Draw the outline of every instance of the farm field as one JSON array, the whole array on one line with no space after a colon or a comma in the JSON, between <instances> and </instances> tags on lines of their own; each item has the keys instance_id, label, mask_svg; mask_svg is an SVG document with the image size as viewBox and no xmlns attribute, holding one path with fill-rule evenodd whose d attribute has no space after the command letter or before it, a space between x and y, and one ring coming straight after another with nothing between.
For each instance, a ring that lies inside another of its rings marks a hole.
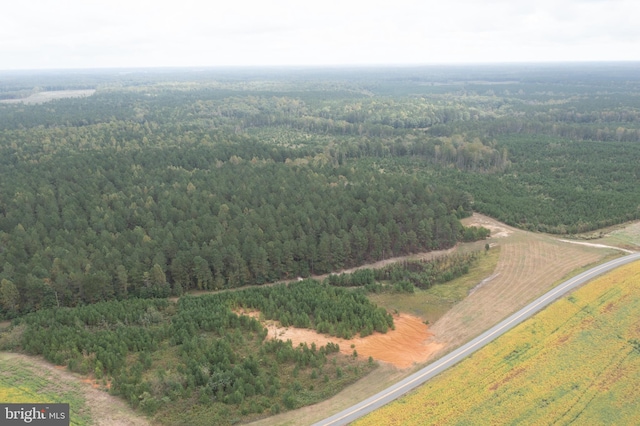
<instances>
[{"instance_id":1,"label":"farm field","mask_svg":"<svg viewBox=\"0 0 640 426\"><path fill-rule=\"evenodd\" d=\"M605 275L557 302L449 371L441 375L418 390L355 423L360 426L384 424L392 425L429 424L564 424L575 422L582 424L638 424L640 416L637 400L640 375L640 288L636 285L640 278L640 262L635 262Z\"/></svg>"},{"instance_id":2,"label":"farm field","mask_svg":"<svg viewBox=\"0 0 640 426\"><path fill-rule=\"evenodd\" d=\"M7 403L29 402L38 403L70 403L71 425L138 426L144 426L149 424L145 419L133 413L131 409L121 400L108 394L89 380L84 379L63 369L54 366L38 358L18 354L2 352L0 356L0 401Z\"/></svg>"},{"instance_id":3,"label":"farm field","mask_svg":"<svg viewBox=\"0 0 640 426\"><path fill-rule=\"evenodd\" d=\"M493 242L501 247L500 258L495 270L483 285L479 286L435 323L431 329L437 342L444 343L450 348L456 347L475 336L546 291L563 279L585 267L602 261L609 256L618 256L615 250L565 243L547 235L518 230L502 225L484 216L475 214L466 224L474 224L493 227L498 236Z\"/></svg>"}]
</instances>

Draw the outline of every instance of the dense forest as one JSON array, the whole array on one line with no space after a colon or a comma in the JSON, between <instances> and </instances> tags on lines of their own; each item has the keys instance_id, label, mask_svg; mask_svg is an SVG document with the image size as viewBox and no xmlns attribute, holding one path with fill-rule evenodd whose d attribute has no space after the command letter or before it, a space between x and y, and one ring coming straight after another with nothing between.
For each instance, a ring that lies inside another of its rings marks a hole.
<instances>
[{"instance_id":1,"label":"dense forest","mask_svg":"<svg viewBox=\"0 0 640 426\"><path fill-rule=\"evenodd\" d=\"M332 272L393 256L450 247L460 240L484 237L463 229L458 220L476 210L525 229L559 233L583 232L640 217L640 193L637 160L640 156L640 84L637 63L548 66L411 67L392 69L318 69L132 70L126 73L94 72L3 73L0 79L0 106L0 310L5 318L51 306L71 306L130 297L162 297L199 289L225 289ZM93 95L33 104L16 102L38 92L95 89Z\"/></svg>"}]
</instances>

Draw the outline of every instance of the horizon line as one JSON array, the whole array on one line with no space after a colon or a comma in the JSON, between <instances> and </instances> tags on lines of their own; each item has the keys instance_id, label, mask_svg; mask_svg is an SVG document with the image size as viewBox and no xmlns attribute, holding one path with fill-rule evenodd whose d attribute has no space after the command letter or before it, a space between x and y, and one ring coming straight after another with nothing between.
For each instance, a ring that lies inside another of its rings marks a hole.
<instances>
[{"instance_id":1,"label":"horizon line","mask_svg":"<svg viewBox=\"0 0 640 426\"><path fill-rule=\"evenodd\" d=\"M178 70L202 71L219 70L257 70L261 69L274 70L308 70L321 69L325 70L338 69L373 69L396 68L464 67L519 66L564 66L587 65L640 65L640 60L568 60L564 61L543 60L539 61L504 61L482 62L442 62L420 63L387 63L337 64L289 64L221 65L166 65L132 66L85 67L35 68L0 68L0 73L74 72L93 71L120 71Z\"/></svg>"}]
</instances>

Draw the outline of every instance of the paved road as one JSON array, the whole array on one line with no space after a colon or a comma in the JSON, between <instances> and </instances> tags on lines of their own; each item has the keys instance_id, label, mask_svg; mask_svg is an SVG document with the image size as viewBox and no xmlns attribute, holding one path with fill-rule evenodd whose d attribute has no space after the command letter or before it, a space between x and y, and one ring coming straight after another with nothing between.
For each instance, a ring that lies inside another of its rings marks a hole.
<instances>
[{"instance_id":1,"label":"paved road","mask_svg":"<svg viewBox=\"0 0 640 426\"><path fill-rule=\"evenodd\" d=\"M433 377L452 366L525 320L571 290L602 274L620 266L640 259L640 253L634 253L602 264L580 274L564 282L474 339L419 371L381 392L333 416L314 424L314 426L330 426L345 425L379 408L422 384Z\"/></svg>"}]
</instances>

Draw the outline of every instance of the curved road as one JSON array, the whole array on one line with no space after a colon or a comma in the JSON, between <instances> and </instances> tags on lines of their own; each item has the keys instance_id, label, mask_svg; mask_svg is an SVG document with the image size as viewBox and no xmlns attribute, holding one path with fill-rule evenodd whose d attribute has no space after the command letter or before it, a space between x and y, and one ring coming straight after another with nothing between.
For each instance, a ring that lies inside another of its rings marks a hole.
<instances>
[{"instance_id":1,"label":"curved road","mask_svg":"<svg viewBox=\"0 0 640 426\"><path fill-rule=\"evenodd\" d=\"M493 327L464 345L394 385L363 401L345 410L315 424L312 426L328 426L345 425L379 408L422 384L460 361L533 315L573 289L591 280L597 276L623 265L640 259L640 253L634 253L602 264L580 274L562 283Z\"/></svg>"}]
</instances>

